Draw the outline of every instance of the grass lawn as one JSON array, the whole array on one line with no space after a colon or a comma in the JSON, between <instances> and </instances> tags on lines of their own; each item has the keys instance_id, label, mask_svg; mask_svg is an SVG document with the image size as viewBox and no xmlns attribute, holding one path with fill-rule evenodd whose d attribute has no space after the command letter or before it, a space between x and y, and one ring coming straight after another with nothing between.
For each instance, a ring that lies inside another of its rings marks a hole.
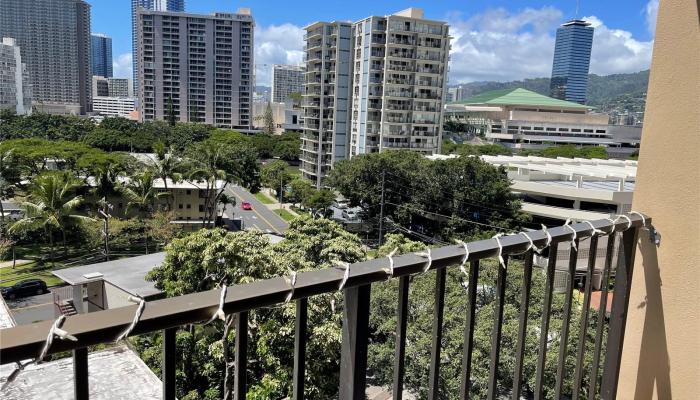
<instances>
[{"instance_id":1,"label":"grass lawn","mask_svg":"<svg viewBox=\"0 0 700 400\"><path fill-rule=\"evenodd\" d=\"M47 286L54 286L62 284L63 281L51 274L52 267L50 265L41 267L38 266L36 262L31 262L23 265L19 265L15 268L9 267L0 268L0 286L10 286L22 280L29 279L40 279L46 282Z\"/></svg>"},{"instance_id":2,"label":"grass lawn","mask_svg":"<svg viewBox=\"0 0 700 400\"><path fill-rule=\"evenodd\" d=\"M254 194L257 200L264 204L274 204L277 202L273 200L268 196L262 192L261 191Z\"/></svg>"},{"instance_id":3,"label":"grass lawn","mask_svg":"<svg viewBox=\"0 0 700 400\"><path fill-rule=\"evenodd\" d=\"M283 219L288 222L296 218L296 216L287 210L285 209L274 209L276 210L272 210L277 214Z\"/></svg>"},{"instance_id":4,"label":"grass lawn","mask_svg":"<svg viewBox=\"0 0 700 400\"><path fill-rule=\"evenodd\" d=\"M288 165L286 169L289 174L293 176L300 177L302 176L302 174L299 166L296 166Z\"/></svg>"},{"instance_id":5,"label":"grass lawn","mask_svg":"<svg viewBox=\"0 0 700 400\"><path fill-rule=\"evenodd\" d=\"M299 215L302 216L304 215L309 216L311 215L308 211L300 209L299 207L293 206L292 205L291 209Z\"/></svg>"}]
</instances>

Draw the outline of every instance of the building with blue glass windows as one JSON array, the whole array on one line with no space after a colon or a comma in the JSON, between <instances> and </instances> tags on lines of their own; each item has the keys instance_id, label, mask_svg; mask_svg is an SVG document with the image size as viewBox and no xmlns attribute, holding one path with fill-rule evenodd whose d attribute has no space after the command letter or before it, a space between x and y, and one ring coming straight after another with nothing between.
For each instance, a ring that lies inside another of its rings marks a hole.
<instances>
[{"instance_id":1,"label":"building with blue glass windows","mask_svg":"<svg viewBox=\"0 0 700 400\"><path fill-rule=\"evenodd\" d=\"M588 22L581 20L570 20L557 29L552 72L550 85L551 97L582 104L586 103L586 93L594 29Z\"/></svg>"},{"instance_id":2,"label":"building with blue glass windows","mask_svg":"<svg viewBox=\"0 0 700 400\"><path fill-rule=\"evenodd\" d=\"M160 11L185 12L185 0L132 0L132 7L131 11L132 21L132 55L133 77L133 87L136 92L138 88L138 80L137 73L138 69L137 60L137 36L136 32L137 22L137 10L141 9L153 11Z\"/></svg>"},{"instance_id":3,"label":"building with blue glass windows","mask_svg":"<svg viewBox=\"0 0 700 400\"><path fill-rule=\"evenodd\" d=\"M92 76L100 76L108 78L113 77L112 48L112 38L103 34L97 33L98 34L93 33L91 36L91 54Z\"/></svg>"}]
</instances>

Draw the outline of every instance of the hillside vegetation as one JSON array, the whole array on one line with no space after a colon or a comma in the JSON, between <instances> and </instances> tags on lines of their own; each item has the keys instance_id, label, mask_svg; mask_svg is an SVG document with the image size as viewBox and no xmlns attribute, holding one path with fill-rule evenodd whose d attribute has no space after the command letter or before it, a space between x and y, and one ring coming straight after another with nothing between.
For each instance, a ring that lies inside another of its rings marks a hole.
<instances>
[{"instance_id":1,"label":"hillside vegetation","mask_svg":"<svg viewBox=\"0 0 700 400\"><path fill-rule=\"evenodd\" d=\"M634 73L620 74L601 76L590 73L587 96L589 105L599 107L633 98L645 98L648 84L649 70ZM466 88L468 97L492 90L515 88L524 88L545 95L549 95L549 78L534 78L507 82L483 81L457 85Z\"/></svg>"}]
</instances>

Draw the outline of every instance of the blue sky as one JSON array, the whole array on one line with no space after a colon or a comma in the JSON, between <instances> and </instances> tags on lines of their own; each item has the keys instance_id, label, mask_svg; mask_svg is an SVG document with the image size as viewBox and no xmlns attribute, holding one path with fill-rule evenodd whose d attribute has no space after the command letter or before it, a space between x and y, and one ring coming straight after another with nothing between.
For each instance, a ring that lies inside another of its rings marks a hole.
<instances>
[{"instance_id":1,"label":"blue sky","mask_svg":"<svg viewBox=\"0 0 700 400\"><path fill-rule=\"evenodd\" d=\"M392 0L316 1L282 1L274 0L258 1L186 0L187 12L208 13L216 11L234 11L239 7L251 7L256 23L256 48L257 80L259 84L269 84L269 63L301 63L302 36L301 27L316 20L357 20L370 15L385 15L411 6L424 8L427 18L448 21L452 27L453 45L450 81L454 83L481 80L506 80L549 75L555 28L562 22L575 16L576 1L501 0L401 1ZM591 21L596 28L591 66L591 72L602 74L637 71L649 67L653 38L653 26L658 0L582 0L578 15ZM92 30L112 36L116 75L126 76L130 73L131 31L130 2L122 0L87 0L92 6Z\"/></svg>"}]
</instances>

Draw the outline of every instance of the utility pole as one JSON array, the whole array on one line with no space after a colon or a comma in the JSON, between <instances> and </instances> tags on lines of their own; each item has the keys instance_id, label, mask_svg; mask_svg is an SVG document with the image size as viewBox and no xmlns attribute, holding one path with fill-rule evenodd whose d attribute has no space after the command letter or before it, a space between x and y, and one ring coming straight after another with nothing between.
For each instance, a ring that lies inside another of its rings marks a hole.
<instances>
[{"instance_id":1,"label":"utility pole","mask_svg":"<svg viewBox=\"0 0 700 400\"><path fill-rule=\"evenodd\" d=\"M385 192L385 170L383 170L382 173L381 196L380 210L379 231L379 246L381 246L383 241L383 230L384 214Z\"/></svg>"},{"instance_id":2,"label":"utility pole","mask_svg":"<svg viewBox=\"0 0 700 400\"><path fill-rule=\"evenodd\" d=\"M279 198L280 208L283 208L282 204L283 182L283 174L280 174L280 183Z\"/></svg>"},{"instance_id":3,"label":"utility pole","mask_svg":"<svg viewBox=\"0 0 700 400\"><path fill-rule=\"evenodd\" d=\"M109 262L109 218L112 216L108 213L113 206L107 202L105 198L103 197L101 202L102 208L98 209L98 212L103 216L104 220L104 229L103 233L104 239L104 248L105 260Z\"/></svg>"}]
</instances>

